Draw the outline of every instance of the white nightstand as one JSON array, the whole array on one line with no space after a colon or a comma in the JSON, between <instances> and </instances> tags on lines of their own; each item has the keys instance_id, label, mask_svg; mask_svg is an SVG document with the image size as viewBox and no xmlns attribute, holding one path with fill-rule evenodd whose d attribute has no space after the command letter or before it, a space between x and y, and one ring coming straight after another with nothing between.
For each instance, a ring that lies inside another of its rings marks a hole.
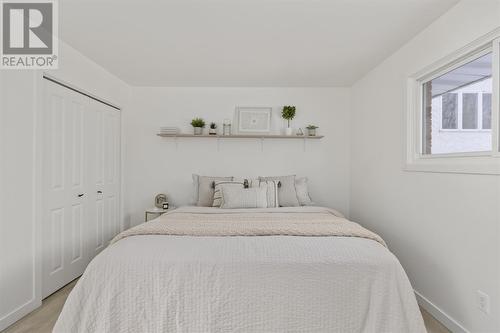
<instances>
[{"instance_id":1,"label":"white nightstand","mask_svg":"<svg viewBox=\"0 0 500 333\"><path fill-rule=\"evenodd\" d=\"M157 217L167 212L175 209L175 207L171 207L167 209L163 209L155 207L148 209L145 212L145 222L149 221L148 216L151 214L156 215L156 217Z\"/></svg>"}]
</instances>

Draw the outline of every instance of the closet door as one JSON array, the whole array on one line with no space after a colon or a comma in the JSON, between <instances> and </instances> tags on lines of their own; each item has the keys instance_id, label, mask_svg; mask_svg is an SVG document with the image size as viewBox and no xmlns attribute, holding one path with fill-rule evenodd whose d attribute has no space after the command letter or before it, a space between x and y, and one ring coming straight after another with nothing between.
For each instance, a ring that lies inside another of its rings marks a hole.
<instances>
[{"instance_id":1,"label":"closet door","mask_svg":"<svg viewBox=\"0 0 500 333\"><path fill-rule=\"evenodd\" d=\"M121 130L120 111L69 89L49 81L44 81L45 97L43 115L44 122L43 163L43 196L42 201L43 211L42 234L43 260L42 293L44 298L62 287L82 274L90 260L107 246L112 238L121 230L120 217L120 146Z\"/></svg>"},{"instance_id":2,"label":"closet door","mask_svg":"<svg viewBox=\"0 0 500 333\"><path fill-rule=\"evenodd\" d=\"M43 112L44 125L43 162L43 178L42 182L43 196L42 200L43 212L42 242L43 246L43 270L42 295L46 297L77 277L81 275L89 261L89 256L86 247L86 239L88 235L88 213L89 202L86 194L89 190L85 162L87 158L86 145L87 136L86 123L86 114L89 104L89 99L84 96L49 81L45 81L45 106Z\"/></svg>"},{"instance_id":3,"label":"closet door","mask_svg":"<svg viewBox=\"0 0 500 333\"><path fill-rule=\"evenodd\" d=\"M90 121L93 125L91 127L91 146L89 157L90 170L91 175L93 192L90 194L89 198L92 203L90 207L91 215L91 222L92 234L90 244L91 257L93 257L105 248L113 237L121 231L120 216L120 160L121 116L120 111L91 99L90 104Z\"/></svg>"}]
</instances>

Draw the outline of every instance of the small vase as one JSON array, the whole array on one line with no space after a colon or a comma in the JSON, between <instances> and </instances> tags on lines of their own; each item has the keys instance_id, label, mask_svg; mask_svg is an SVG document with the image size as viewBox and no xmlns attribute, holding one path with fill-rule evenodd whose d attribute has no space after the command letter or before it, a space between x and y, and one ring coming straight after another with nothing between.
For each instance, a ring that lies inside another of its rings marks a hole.
<instances>
[{"instance_id":1,"label":"small vase","mask_svg":"<svg viewBox=\"0 0 500 333\"><path fill-rule=\"evenodd\" d=\"M293 129L291 127L287 127L285 130L285 134L288 136L291 136L293 133Z\"/></svg>"},{"instance_id":2,"label":"small vase","mask_svg":"<svg viewBox=\"0 0 500 333\"><path fill-rule=\"evenodd\" d=\"M203 128L201 127L194 127L194 135L202 135L203 132Z\"/></svg>"},{"instance_id":3,"label":"small vase","mask_svg":"<svg viewBox=\"0 0 500 333\"><path fill-rule=\"evenodd\" d=\"M316 136L316 129L308 129L308 136Z\"/></svg>"}]
</instances>

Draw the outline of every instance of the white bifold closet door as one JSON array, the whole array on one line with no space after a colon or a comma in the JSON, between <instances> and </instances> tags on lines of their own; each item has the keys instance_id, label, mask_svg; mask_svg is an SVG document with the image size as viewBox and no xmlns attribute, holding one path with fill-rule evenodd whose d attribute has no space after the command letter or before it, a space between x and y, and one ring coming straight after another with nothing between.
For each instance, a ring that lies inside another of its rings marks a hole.
<instances>
[{"instance_id":1,"label":"white bifold closet door","mask_svg":"<svg viewBox=\"0 0 500 333\"><path fill-rule=\"evenodd\" d=\"M42 197L43 214L42 219L42 239L43 259L42 294L44 298L62 287L82 274L90 260L106 246L111 238L120 231L119 199L120 195L120 111L55 83L44 80L45 98L43 112L43 144L42 158L43 162Z\"/></svg>"}]
</instances>

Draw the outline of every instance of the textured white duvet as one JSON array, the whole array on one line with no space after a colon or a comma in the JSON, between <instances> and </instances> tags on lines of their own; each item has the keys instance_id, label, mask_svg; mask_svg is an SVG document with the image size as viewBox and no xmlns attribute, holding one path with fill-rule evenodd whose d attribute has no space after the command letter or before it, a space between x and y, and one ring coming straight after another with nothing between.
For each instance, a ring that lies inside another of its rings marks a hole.
<instances>
[{"instance_id":1,"label":"textured white duvet","mask_svg":"<svg viewBox=\"0 0 500 333\"><path fill-rule=\"evenodd\" d=\"M352 237L263 236L203 237L158 235L138 235L122 239L106 249L92 261L70 295L56 324L53 332L300 332L426 332L411 286L403 269L396 258L381 244L371 239Z\"/></svg>"}]
</instances>

